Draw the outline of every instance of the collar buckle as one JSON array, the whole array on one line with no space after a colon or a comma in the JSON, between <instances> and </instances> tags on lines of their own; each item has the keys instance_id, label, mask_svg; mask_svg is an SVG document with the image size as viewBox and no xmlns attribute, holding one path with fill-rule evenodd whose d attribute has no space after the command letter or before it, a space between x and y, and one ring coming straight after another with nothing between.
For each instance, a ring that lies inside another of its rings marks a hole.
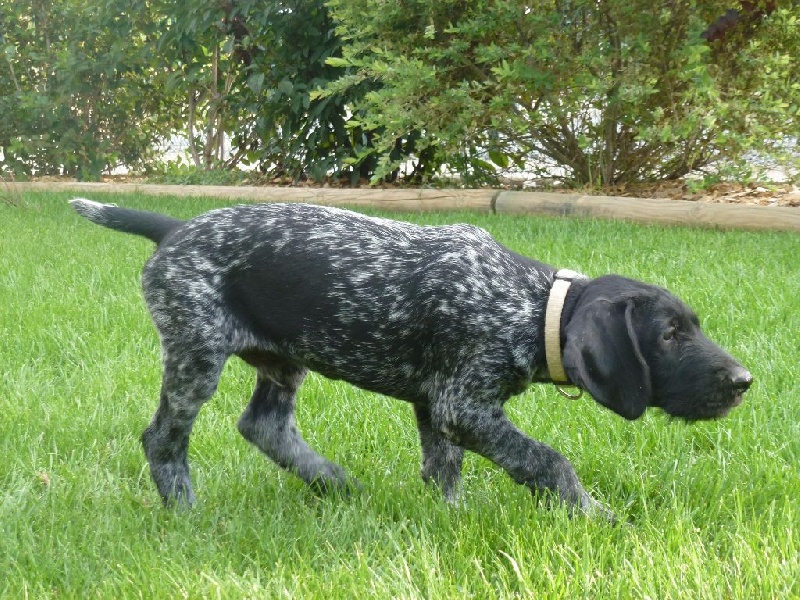
<instances>
[{"instance_id":1,"label":"collar buckle","mask_svg":"<svg viewBox=\"0 0 800 600\"><path fill-rule=\"evenodd\" d=\"M563 385L557 383L553 385L555 385L557 392L566 398L572 400L577 400L581 398L583 394L583 389L576 387L577 391L576 393L571 393L564 389Z\"/></svg>"}]
</instances>

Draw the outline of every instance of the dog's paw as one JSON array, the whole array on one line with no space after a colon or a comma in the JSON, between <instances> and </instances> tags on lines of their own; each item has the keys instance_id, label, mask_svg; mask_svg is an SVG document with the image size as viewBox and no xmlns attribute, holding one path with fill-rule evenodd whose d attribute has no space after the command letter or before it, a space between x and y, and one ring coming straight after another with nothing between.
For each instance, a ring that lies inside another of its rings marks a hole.
<instances>
[{"instance_id":1,"label":"dog's paw","mask_svg":"<svg viewBox=\"0 0 800 600\"><path fill-rule=\"evenodd\" d=\"M363 489L362 484L355 478L351 476L340 466L330 462L326 462L309 482L310 487L317 495L326 495L337 494L346 497Z\"/></svg>"},{"instance_id":2,"label":"dog's paw","mask_svg":"<svg viewBox=\"0 0 800 600\"><path fill-rule=\"evenodd\" d=\"M190 509L194 506L196 499L192 486L191 481L187 479L175 479L166 489L162 490L161 486L158 485L164 507L172 509Z\"/></svg>"},{"instance_id":3,"label":"dog's paw","mask_svg":"<svg viewBox=\"0 0 800 600\"><path fill-rule=\"evenodd\" d=\"M613 525L615 525L621 522L617 515L600 502L591 497L588 493L585 493L581 500L580 512L591 518L597 518L608 522Z\"/></svg>"},{"instance_id":4,"label":"dog's paw","mask_svg":"<svg viewBox=\"0 0 800 600\"><path fill-rule=\"evenodd\" d=\"M168 508L190 508L196 501L190 476L184 464L162 463L160 464L150 464L151 477L155 483L161 497L164 506Z\"/></svg>"}]
</instances>

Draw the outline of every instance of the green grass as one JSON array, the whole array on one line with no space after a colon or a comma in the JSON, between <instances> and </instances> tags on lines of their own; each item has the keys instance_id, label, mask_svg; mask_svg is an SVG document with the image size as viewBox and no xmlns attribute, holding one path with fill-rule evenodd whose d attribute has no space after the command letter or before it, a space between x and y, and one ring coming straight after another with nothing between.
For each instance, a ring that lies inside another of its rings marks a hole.
<instances>
[{"instance_id":1,"label":"green grass","mask_svg":"<svg viewBox=\"0 0 800 600\"><path fill-rule=\"evenodd\" d=\"M589 399L568 402L548 386L534 387L508 404L509 413L522 429L566 454L589 490L631 523L615 527L586 517L569 520L563 510L545 511L496 467L473 455L464 463L464 504L449 508L419 481L419 449L410 406L315 376L301 389L298 420L311 444L358 476L365 488L350 498L315 498L298 480L274 467L238 435L234 425L251 392L254 374L240 361L229 362L216 397L201 411L189 449L199 503L191 512L162 509L137 439L156 407L160 370L157 340L141 299L137 277L152 244L89 224L70 211L64 194L29 194L18 207L0 201L0 596L11 598L251 597L256 598L779 598L800 597L800 379L797 360L800 325L800 239L797 235L644 227L616 223L470 214L400 215L424 223L466 221L480 224L517 251L592 275L615 272L667 286L696 309L708 334L742 360L755 375L755 386L728 419L686 426L652 410L636 423L625 422ZM212 201L98 195L97 199L189 217L219 204Z\"/></svg>"}]
</instances>

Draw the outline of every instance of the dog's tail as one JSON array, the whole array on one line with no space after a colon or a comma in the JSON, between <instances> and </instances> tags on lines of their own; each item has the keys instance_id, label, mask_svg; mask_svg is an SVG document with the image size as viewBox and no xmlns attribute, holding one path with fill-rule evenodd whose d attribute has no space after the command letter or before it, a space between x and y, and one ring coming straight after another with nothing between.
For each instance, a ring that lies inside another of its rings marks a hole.
<instances>
[{"instance_id":1,"label":"dog's tail","mask_svg":"<svg viewBox=\"0 0 800 600\"><path fill-rule=\"evenodd\" d=\"M161 214L119 207L112 204L104 204L81 198L76 198L69 201L72 206L80 215L97 224L122 232L135 234L148 238L158 244L171 232L181 225L184 221Z\"/></svg>"}]
</instances>

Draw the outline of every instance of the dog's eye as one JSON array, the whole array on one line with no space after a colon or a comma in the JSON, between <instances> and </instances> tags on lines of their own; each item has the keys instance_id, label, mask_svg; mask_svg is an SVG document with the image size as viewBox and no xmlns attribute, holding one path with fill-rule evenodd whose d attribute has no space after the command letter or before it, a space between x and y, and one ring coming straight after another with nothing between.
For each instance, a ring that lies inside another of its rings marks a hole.
<instances>
[{"instance_id":1,"label":"dog's eye","mask_svg":"<svg viewBox=\"0 0 800 600\"><path fill-rule=\"evenodd\" d=\"M665 330L663 334L663 339L666 341L670 341L674 339L677 332L677 328L675 326L671 326Z\"/></svg>"}]
</instances>

